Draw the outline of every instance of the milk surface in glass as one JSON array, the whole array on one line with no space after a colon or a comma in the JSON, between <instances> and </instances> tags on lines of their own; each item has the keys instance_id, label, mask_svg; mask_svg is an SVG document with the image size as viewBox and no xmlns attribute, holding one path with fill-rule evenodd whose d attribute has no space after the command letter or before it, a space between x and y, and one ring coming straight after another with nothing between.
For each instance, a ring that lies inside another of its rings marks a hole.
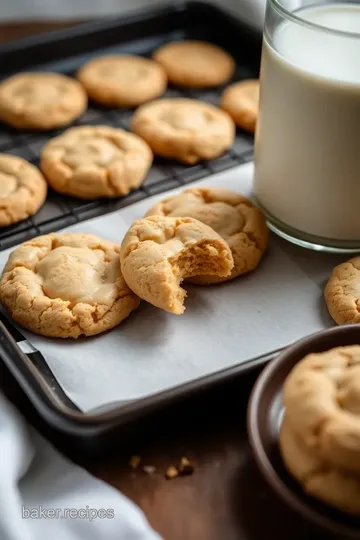
<instances>
[{"instance_id":1,"label":"milk surface in glass","mask_svg":"<svg viewBox=\"0 0 360 540\"><path fill-rule=\"evenodd\" d=\"M256 137L254 190L257 200L269 216L292 228L310 235L342 241L358 241L360 249L360 5L336 4L302 9L296 13L299 17L320 26L342 31L338 33L284 21L275 30L270 41L265 30L261 74L261 98L260 115Z\"/></svg>"}]
</instances>

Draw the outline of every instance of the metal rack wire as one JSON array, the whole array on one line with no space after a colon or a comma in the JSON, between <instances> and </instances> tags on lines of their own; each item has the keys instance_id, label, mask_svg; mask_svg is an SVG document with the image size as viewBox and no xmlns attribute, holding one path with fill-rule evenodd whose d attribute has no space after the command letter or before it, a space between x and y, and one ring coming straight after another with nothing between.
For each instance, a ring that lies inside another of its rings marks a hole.
<instances>
[{"instance_id":1,"label":"metal rack wire","mask_svg":"<svg viewBox=\"0 0 360 540\"><path fill-rule=\"evenodd\" d=\"M156 158L146 180L140 188L132 192L127 196L114 200L100 200L88 201L60 195L50 189L46 202L37 214L20 223L0 230L0 249L2 250L15 245L37 235L49 233L82 221L94 217L119 209L149 197L181 186L185 186L194 181L250 161L253 156L253 137L245 133L238 131L234 144L231 149L218 159L191 166L184 165L176 162ZM23 158L38 166L41 149L49 139L61 133L63 129L45 133L19 132L1 125L0 130L0 152L12 154ZM129 129L130 119L133 111L126 109L106 109L90 104L88 109L82 117L72 125L98 124L107 125ZM221 89L209 91L187 91L170 88L164 97L193 97L216 105L219 101ZM234 79L239 80L245 76L240 67Z\"/></svg>"}]
</instances>

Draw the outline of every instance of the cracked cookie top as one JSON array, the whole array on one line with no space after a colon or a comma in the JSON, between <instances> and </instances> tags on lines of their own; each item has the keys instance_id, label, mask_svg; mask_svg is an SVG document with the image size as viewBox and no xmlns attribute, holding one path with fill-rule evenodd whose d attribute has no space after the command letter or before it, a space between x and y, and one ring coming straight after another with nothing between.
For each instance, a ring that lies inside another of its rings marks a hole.
<instances>
[{"instance_id":1,"label":"cracked cookie top","mask_svg":"<svg viewBox=\"0 0 360 540\"><path fill-rule=\"evenodd\" d=\"M0 226L7 226L18 222L27 218L32 215L41 207L45 200L47 191L47 185L45 180L39 170L34 166L23 159L18 157L6 154L0 154Z\"/></svg>"},{"instance_id":2,"label":"cracked cookie top","mask_svg":"<svg viewBox=\"0 0 360 540\"><path fill-rule=\"evenodd\" d=\"M165 92L167 84L167 77L163 68L157 63L152 60L138 56L128 55L106 55L91 60L80 69L77 75L78 80L82 83L90 98L98 102L108 105L123 107L133 107L160 96Z\"/></svg>"},{"instance_id":3,"label":"cracked cookie top","mask_svg":"<svg viewBox=\"0 0 360 540\"><path fill-rule=\"evenodd\" d=\"M50 185L58 192L83 198L114 197L125 195L142 183L152 163L152 153L148 145L138 137L121 129L105 126L84 126L69 129L59 136L51 140L44 148L41 155L41 168Z\"/></svg>"},{"instance_id":4,"label":"cracked cookie top","mask_svg":"<svg viewBox=\"0 0 360 540\"><path fill-rule=\"evenodd\" d=\"M0 300L15 321L31 331L47 336L56 337L71 337L76 338L82 335L88 336L100 333L117 325L131 313L139 304L139 299L127 286L121 274L119 255L119 249L117 245L89 234L64 233L42 236L24 243L12 252L4 269L0 283Z\"/></svg>"},{"instance_id":5,"label":"cracked cookie top","mask_svg":"<svg viewBox=\"0 0 360 540\"><path fill-rule=\"evenodd\" d=\"M325 299L329 313L336 323L340 325L345 324L360 323L360 257L356 257L348 261L335 267L329 280L325 288Z\"/></svg>"},{"instance_id":6,"label":"cracked cookie top","mask_svg":"<svg viewBox=\"0 0 360 540\"><path fill-rule=\"evenodd\" d=\"M48 130L67 125L84 112L87 106L87 95L78 81L64 75L56 73L35 73L21 73L8 78L0 84L0 119L17 128Z\"/></svg>"},{"instance_id":7,"label":"cracked cookie top","mask_svg":"<svg viewBox=\"0 0 360 540\"><path fill-rule=\"evenodd\" d=\"M295 433L289 418L285 415L281 428L279 439L279 444L282 457L288 470L299 482L306 493L338 508L348 513L358 515L360 514L360 480L358 475L333 465L327 461L317 452L316 448L310 448L305 443L302 437Z\"/></svg>"},{"instance_id":8,"label":"cracked cookie top","mask_svg":"<svg viewBox=\"0 0 360 540\"><path fill-rule=\"evenodd\" d=\"M175 217L187 216L198 220L214 229L230 246L234 260L234 267L230 275L226 277L212 276L197 276L190 281L204 284L223 281L237 277L256 268L266 248L268 240L268 232L262 212L248 199L242 195L225 189L217 188L192 188L186 190L178 195L167 197L155 205L147 212L147 216L156 215Z\"/></svg>"},{"instance_id":9,"label":"cracked cookie top","mask_svg":"<svg viewBox=\"0 0 360 540\"><path fill-rule=\"evenodd\" d=\"M189 164L193 164L203 160L213 159L219 156L232 145L235 134L235 124L227 113L212 105L198 100L185 98L163 98L141 106L135 112L132 119L131 130L145 140L157 155L180 160Z\"/></svg>"},{"instance_id":10,"label":"cracked cookie top","mask_svg":"<svg viewBox=\"0 0 360 540\"><path fill-rule=\"evenodd\" d=\"M120 255L122 271L125 279L130 288L140 297L158 307L176 314L181 314L185 311L184 302L186 291L180 287L180 283L187 277L206 274L224 276L229 275L233 266L233 260L229 246L214 230L197 220L186 217L174 217L153 216L133 222L122 243Z\"/></svg>"},{"instance_id":11,"label":"cracked cookie top","mask_svg":"<svg viewBox=\"0 0 360 540\"><path fill-rule=\"evenodd\" d=\"M296 365L288 377L284 389L283 399L287 417L294 432L303 440L307 447L316 451L319 456L329 464L351 472L360 473L360 346L353 345L333 349L325 352L309 355Z\"/></svg>"}]
</instances>

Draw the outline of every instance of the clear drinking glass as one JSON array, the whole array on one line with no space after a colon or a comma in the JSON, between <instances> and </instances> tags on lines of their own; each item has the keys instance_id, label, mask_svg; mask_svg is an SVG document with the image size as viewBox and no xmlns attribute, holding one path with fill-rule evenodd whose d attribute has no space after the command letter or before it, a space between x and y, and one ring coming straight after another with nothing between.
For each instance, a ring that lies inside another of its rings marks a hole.
<instances>
[{"instance_id":1,"label":"clear drinking glass","mask_svg":"<svg viewBox=\"0 0 360 540\"><path fill-rule=\"evenodd\" d=\"M268 0L265 26L261 73L260 111L256 134L254 191L258 204L265 212L270 228L281 236L297 244L319 250L338 252L354 252L360 250L360 1Z\"/></svg>"}]
</instances>

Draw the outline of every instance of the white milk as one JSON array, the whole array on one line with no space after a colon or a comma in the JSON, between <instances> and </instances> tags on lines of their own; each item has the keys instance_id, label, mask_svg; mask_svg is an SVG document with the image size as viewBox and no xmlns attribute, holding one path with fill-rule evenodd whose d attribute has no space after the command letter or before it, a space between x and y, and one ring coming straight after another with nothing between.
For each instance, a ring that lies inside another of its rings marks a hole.
<instances>
[{"instance_id":1,"label":"white milk","mask_svg":"<svg viewBox=\"0 0 360 540\"><path fill-rule=\"evenodd\" d=\"M358 37L345 37L287 22L281 24L275 32L273 43L274 47L270 46L265 36L262 61L261 111L256 138L256 154L255 193L259 202L269 214L291 227L312 235L339 240L359 240L360 247L360 6L345 4L299 10L298 15L319 25L349 32L359 33Z\"/></svg>"}]
</instances>

